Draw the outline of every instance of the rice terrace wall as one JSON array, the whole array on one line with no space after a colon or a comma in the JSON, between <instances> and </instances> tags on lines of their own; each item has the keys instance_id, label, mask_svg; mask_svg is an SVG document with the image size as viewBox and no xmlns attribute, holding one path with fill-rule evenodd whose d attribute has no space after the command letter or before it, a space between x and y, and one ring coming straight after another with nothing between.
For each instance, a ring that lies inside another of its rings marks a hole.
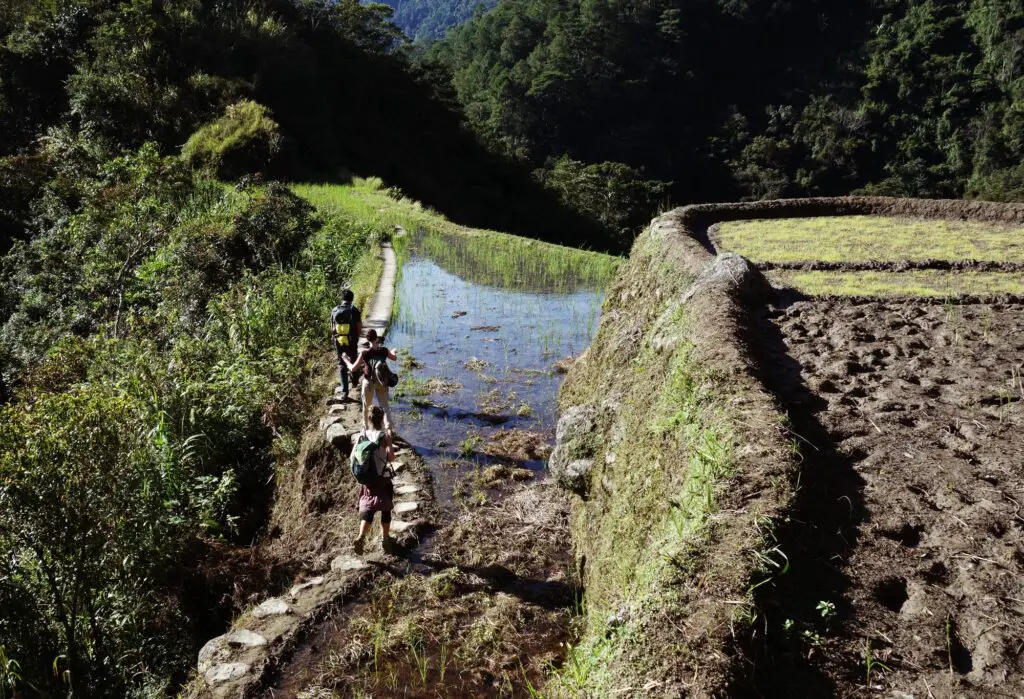
<instances>
[{"instance_id":1,"label":"rice terrace wall","mask_svg":"<svg viewBox=\"0 0 1024 699\"><path fill-rule=\"evenodd\" d=\"M1021 428L1024 393L1023 205L849 197L688 206L662 215L638 238L607 298L596 340L570 371L562 390L558 440L549 466L560 485L578 494L572 521L577 561L586 596L585 631L565 665L579 696L847 696L884 691L886 696L1019 696L1024 689L1024 516L1024 439ZM851 231L838 256L806 233L838 216ZM825 278L794 277L830 255ZM761 251L753 263L723 246ZM747 229L722 225L737 221L765 221ZM763 245L772 238L783 242L775 252ZM769 227L787 218L785 231Z\"/></svg>"}]
</instances>

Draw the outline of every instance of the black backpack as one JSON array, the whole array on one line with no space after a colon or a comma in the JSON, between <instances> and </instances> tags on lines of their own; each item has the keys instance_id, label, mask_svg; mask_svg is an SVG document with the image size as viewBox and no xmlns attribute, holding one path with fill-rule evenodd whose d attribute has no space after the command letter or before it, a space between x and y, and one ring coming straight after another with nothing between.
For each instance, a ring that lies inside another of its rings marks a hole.
<instances>
[{"instance_id":1,"label":"black backpack","mask_svg":"<svg viewBox=\"0 0 1024 699\"><path fill-rule=\"evenodd\" d=\"M368 360L368 372L370 380L381 384L390 388L396 386L398 382L398 377L387 363L387 356L380 358L376 358Z\"/></svg>"},{"instance_id":2,"label":"black backpack","mask_svg":"<svg viewBox=\"0 0 1024 699\"><path fill-rule=\"evenodd\" d=\"M333 331L336 343L340 349L346 349L354 346L355 325L359 319L358 313L354 307L350 305L346 306L342 305L335 308L332 312L332 317Z\"/></svg>"}]
</instances>

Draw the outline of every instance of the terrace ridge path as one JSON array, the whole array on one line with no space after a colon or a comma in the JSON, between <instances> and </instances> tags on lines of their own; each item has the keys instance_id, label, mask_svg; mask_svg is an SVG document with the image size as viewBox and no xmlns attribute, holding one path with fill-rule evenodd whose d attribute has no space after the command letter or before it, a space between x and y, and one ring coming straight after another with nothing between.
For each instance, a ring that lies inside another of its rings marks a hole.
<instances>
[{"instance_id":1,"label":"terrace ridge path","mask_svg":"<svg viewBox=\"0 0 1024 699\"><path fill-rule=\"evenodd\" d=\"M364 337L367 331L372 328L381 336L385 335L388 327L392 312L398 270L397 257L393 247L390 242L385 242L380 245L384 264L377 290L366 305L366 309L363 315L362 333Z\"/></svg>"},{"instance_id":2,"label":"terrace ridge path","mask_svg":"<svg viewBox=\"0 0 1024 699\"><path fill-rule=\"evenodd\" d=\"M264 600L237 619L227 632L208 641L199 652L196 678L183 695L189 697L251 697L263 691L267 682L282 667L313 626L337 612L353 594L389 565L386 554L372 553L359 557L346 547L334 552L326 569L305 569L289 590ZM396 514L407 513L405 517L396 517L392 524L398 551L408 550L416 545L418 535L427 525L433 499L425 465L408 444L396 435L397 459L393 464L396 474ZM321 438L346 456L362 426L361 404L342 398L339 387L324 402L317 429ZM363 325L363 336L371 327L383 336L389 325L397 276L397 258L391 243L382 243L381 249L384 265L376 293L367 304Z\"/></svg>"}]
</instances>

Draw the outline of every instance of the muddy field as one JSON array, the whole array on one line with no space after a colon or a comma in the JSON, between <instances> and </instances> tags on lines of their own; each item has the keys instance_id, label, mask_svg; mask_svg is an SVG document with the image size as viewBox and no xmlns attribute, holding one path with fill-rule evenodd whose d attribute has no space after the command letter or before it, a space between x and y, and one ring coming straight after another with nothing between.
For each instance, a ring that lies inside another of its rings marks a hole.
<instances>
[{"instance_id":1,"label":"muddy field","mask_svg":"<svg viewBox=\"0 0 1024 699\"><path fill-rule=\"evenodd\" d=\"M905 301L803 300L769 312L754 336L762 356L763 378L790 414L793 439L805 460L794 514L776 527L778 573L757 589L759 605L767 614L746 653L753 666L729 693L740 696L1024 697L1024 377L1024 304L946 304Z\"/></svg>"}]
</instances>

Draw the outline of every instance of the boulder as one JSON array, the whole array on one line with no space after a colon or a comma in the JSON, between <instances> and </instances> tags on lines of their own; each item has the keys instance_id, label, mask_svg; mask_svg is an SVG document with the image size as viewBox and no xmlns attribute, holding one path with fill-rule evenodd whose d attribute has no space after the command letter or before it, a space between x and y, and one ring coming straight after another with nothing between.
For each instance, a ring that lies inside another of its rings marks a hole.
<instances>
[{"instance_id":1,"label":"boulder","mask_svg":"<svg viewBox=\"0 0 1024 699\"><path fill-rule=\"evenodd\" d=\"M248 673L251 668L249 664L238 662L222 663L214 666L207 670L203 675L205 680L208 685L213 686L234 680Z\"/></svg>"},{"instance_id":2,"label":"boulder","mask_svg":"<svg viewBox=\"0 0 1024 699\"><path fill-rule=\"evenodd\" d=\"M613 412L610 407L589 404L570 408L559 419L556 432L556 444L548 463L549 469L558 484L564 488L586 497L589 490L590 472L593 467L594 459L601 447Z\"/></svg>"},{"instance_id":3,"label":"boulder","mask_svg":"<svg viewBox=\"0 0 1024 699\"><path fill-rule=\"evenodd\" d=\"M198 671L204 674L216 665L221 664L230 659L237 650L267 645L267 639L261 635L245 629L236 629L212 639L203 646L198 655Z\"/></svg>"},{"instance_id":4,"label":"boulder","mask_svg":"<svg viewBox=\"0 0 1024 699\"><path fill-rule=\"evenodd\" d=\"M263 618L271 616L276 616L291 613L291 608L282 598L271 598L258 605L252 612L253 616L257 618Z\"/></svg>"},{"instance_id":5,"label":"boulder","mask_svg":"<svg viewBox=\"0 0 1024 699\"><path fill-rule=\"evenodd\" d=\"M718 255L700 271L697 277L683 295L682 300L685 303L695 296L707 293L714 289L723 289L742 304L769 299L773 292L769 283L756 266L744 257L736 253L726 252Z\"/></svg>"},{"instance_id":6,"label":"boulder","mask_svg":"<svg viewBox=\"0 0 1024 699\"><path fill-rule=\"evenodd\" d=\"M346 452L351 450L351 442L348 431L344 425L335 423L329 426L325 432L325 439L336 448Z\"/></svg>"}]
</instances>

